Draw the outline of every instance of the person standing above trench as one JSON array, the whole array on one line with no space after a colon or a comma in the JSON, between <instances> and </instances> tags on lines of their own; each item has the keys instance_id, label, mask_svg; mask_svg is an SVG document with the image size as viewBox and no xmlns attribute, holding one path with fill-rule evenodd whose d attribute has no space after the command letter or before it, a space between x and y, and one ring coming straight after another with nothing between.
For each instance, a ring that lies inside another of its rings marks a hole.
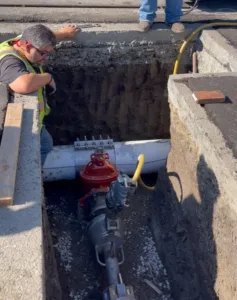
<instances>
[{"instance_id":1,"label":"person standing above trench","mask_svg":"<svg viewBox=\"0 0 237 300\"><path fill-rule=\"evenodd\" d=\"M182 15L182 8L183 0L166 0L165 17L166 24L171 28L172 32L176 33L180 33L184 32L185 28L183 24L179 21ZM155 18L156 18L157 4L158 6L157 0L141 0L141 6L139 11L140 19L139 26L141 31L145 32L149 30L151 28Z\"/></svg>"},{"instance_id":2,"label":"person standing above trench","mask_svg":"<svg viewBox=\"0 0 237 300\"><path fill-rule=\"evenodd\" d=\"M51 86L52 92L56 92L56 84L52 75L43 71L42 67L46 62L50 53L54 50L57 40L74 39L81 30L73 25L66 26L56 32L51 31L48 27L38 24L26 28L20 36L6 41L0 44L0 83L8 84L10 93L29 94L36 92L38 94L39 110L39 119L41 134L40 132L41 161L42 167L44 163L47 155L52 149L53 145L52 137L46 129L43 122L45 116L49 114L50 109L47 103L46 90L46 86Z\"/></svg>"}]
</instances>

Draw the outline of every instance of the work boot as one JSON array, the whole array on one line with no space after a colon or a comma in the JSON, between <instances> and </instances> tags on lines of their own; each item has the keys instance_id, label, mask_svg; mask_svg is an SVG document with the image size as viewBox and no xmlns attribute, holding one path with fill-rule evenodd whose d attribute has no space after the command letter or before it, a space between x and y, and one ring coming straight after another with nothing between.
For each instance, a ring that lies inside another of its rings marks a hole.
<instances>
[{"instance_id":1,"label":"work boot","mask_svg":"<svg viewBox=\"0 0 237 300\"><path fill-rule=\"evenodd\" d=\"M183 33L185 30L185 26L180 22L177 22L173 23L168 23L168 24L170 27L172 32L175 33Z\"/></svg>"},{"instance_id":2,"label":"work boot","mask_svg":"<svg viewBox=\"0 0 237 300\"><path fill-rule=\"evenodd\" d=\"M145 32L150 31L148 30L152 27L152 23L151 23L147 21L140 21L139 24L139 28L141 32Z\"/></svg>"}]
</instances>

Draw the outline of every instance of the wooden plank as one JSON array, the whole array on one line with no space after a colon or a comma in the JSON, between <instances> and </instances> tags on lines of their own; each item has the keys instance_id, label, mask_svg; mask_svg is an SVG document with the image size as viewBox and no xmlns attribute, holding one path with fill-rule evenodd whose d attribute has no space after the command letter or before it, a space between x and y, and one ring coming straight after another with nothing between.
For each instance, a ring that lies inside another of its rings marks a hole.
<instances>
[{"instance_id":1,"label":"wooden plank","mask_svg":"<svg viewBox=\"0 0 237 300\"><path fill-rule=\"evenodd\" d=\"M13 104L8 104L4 126L1 144L0 149L0 206L5 206L12 205L13 203L15 187L15 183L17 167L20 141L21 131L23 112L23 105L19 103L11 103Z\"/></svg>"}]
</instances>

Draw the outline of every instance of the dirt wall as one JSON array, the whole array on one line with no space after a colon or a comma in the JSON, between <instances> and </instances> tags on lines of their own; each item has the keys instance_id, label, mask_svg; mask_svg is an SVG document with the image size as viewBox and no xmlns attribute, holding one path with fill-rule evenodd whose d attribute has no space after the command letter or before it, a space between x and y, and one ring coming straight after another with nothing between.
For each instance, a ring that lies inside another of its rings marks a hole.
<instances>
[{"instance_id":1,"label":"dirt wall","mask_svg":"<svg viewBox=\"0 0 237 300\"><path fill-rule=\"evenodd\" d=\"M48 216L47 212L45 208L45 203L42 207L42 221L43 237L43 241L44 249L43 247L44 259L44 284L45 300L63 300L62 295L61 286L59 281L58 270L56 261L55 256L55 252L52 237L51 228L49 223Z\"/></svg>"},{"instance_id":2,"label":"dirt wall","mask_svg":"<svg viewBox=\"0 0 237 300\"><path fill-rule=\"evenodd\" d=\"M225 194L211 167L207 163L204 155L200 154L198 147L185 126L180 120L174 107L171 111L171 138L172 150L168 158L167 169L160 173L155 196L155 212L153 216L154 230L158 243L159 250L163 253L163 259L171 279L175 299L237 299L236 284L236 257L237 238L236 231L237 219L235 214L229 205Z\"/></svg>"},{"instance_id":3,"label":"dirt wall","mask_svg":"<svg viewBox=\"0 0 237 300\"><path fill-rule=\"evenodd\" d=\"M172 71L174 58L178 47L167 45L159 47L144 47L111 49L99 48L94 49L66 48L59 48L49 62L49 71L54 74L57 84L57 92L48 100L52 108L52 112L46 123L49 130L53 136L56 144L67 144L72 142L78 137L83 139L86 134L90 139L93 134L98 137L100 133L105 136L109 135L116 140L131 140L169 137L169 109L167 97L167 80Z\"/></svg>"}]
</instances>

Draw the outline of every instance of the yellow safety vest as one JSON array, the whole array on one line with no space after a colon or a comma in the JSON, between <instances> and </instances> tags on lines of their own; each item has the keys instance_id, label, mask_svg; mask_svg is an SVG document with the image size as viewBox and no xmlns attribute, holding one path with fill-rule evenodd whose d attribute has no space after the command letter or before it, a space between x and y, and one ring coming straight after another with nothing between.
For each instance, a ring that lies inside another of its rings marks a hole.
<instances>
[{"instance_id":1,"label":"yellow safety vest","mask_svg":"<svg viewBox=\"0 0 237 300\"><path fill-rule=\"evenodd\" d=\"M16 57L22 61L25 65L26 69L31 73L37 74L33 67L27 59L23 57L17 52L13 46L9 45L10 42L12 42L16 41L20 39L20 36L17 37L6 41L0 44L0 60L3 58L8 55L12 55ZM50 113L50 107L49 107L45 98L45 87L43 87L38 89L38 93L39 111L39 117L40 127L41 129L43 125L43 121L44 117ZM40 73L44 73L42 67L39 67Z\"/></svg>"}]
</instances>

